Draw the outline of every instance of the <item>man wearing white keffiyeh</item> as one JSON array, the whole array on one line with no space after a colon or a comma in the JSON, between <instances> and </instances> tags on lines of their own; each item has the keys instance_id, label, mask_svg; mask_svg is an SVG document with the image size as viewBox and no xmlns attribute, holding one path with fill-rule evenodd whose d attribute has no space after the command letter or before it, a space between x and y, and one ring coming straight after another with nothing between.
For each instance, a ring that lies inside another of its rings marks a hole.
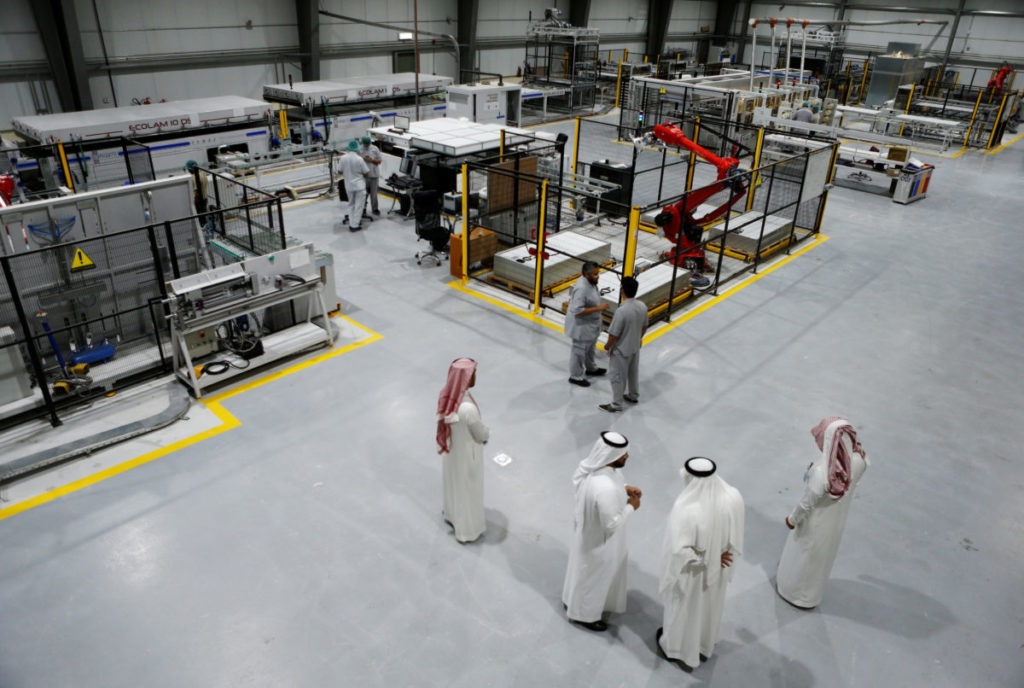
<instances>
[{"instance_id":1,"label":"man wearing white keffiyeh","mask_svg":"<svg viewBox=\"0 0 1024 688\"><path fill-rule=\"evenodd\" d=\"M593 631L605 631L608 625L601 618L604 612L624 612L626 608L626 573L628 553L625 525L630 516L639 508L642 494L639 488L625 484L621 470L628 458L628 440L619 433L608 431L601 434L587 458L581 461L573 476L575 491L575 524L562 598L569 620Z\"/></svg>"},{"instance_id":2,"label":"man wearing white keffiyeh","mask_svg":"<svg viewBox=\"0 0 1024 688\"><path fill-rule=\"evenodd\" d=\"M675 662L688 672L712 654L718 635L728 584L731 580L733 558L742 554L744 526L744 502L738 491L716 475L716 465L710 458L694 457L686 461L682 474L686 485L676 500L669 516L663 548L662 573L659 589L664 605L663 627L658 629L656 639L658 654Z\"/></svg>"},{"instance_id":3,"label":"man wearing white keffiyeh","mask_svg":"<svg viewBox=\"0 0 1024 688\"><path fill-rule=\"evenodd\" d=\"M820 603L838 550L855 488L868 465L868 456L859 442L853 426L844 418L830 417L824 419L811 431L821 454L808 468L805 476L806 486L800 502L786 519L786 525L790 530L777 571L777 590L780 596L794 606L811 609Z\"/></svg>"}]
</instances>

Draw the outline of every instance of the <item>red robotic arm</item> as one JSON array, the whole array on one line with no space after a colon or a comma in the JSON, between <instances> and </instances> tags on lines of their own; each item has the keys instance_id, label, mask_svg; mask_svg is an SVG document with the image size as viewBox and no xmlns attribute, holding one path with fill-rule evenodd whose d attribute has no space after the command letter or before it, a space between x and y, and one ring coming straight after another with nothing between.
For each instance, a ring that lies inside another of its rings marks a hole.
<instances>
[{"instance_id":1,"label":"red robotic arm","mask_svg":"<svg viewBox=\"0 0 1024 688\"><path fill-rule=\"evenodd\" d=\"M690 193L677 203L667 207L654 220L668 239L676 244L677 248L667 252L666 256L678 265L685 266L689 262L705 270L709 269L701 242L701 237L703 229L726 214L729 210L743 195L746 190L746 175L738 172L739 161L733 157L722 158L689 139L676 125L662 124L653 128L654 136L669 145L685 148L714 165L718 171L716 181L710 185ZM723 204L698 218L694 217L693 212L708 199L726 189L730 190L729 198Z\"/></svg>"}]
</instances>

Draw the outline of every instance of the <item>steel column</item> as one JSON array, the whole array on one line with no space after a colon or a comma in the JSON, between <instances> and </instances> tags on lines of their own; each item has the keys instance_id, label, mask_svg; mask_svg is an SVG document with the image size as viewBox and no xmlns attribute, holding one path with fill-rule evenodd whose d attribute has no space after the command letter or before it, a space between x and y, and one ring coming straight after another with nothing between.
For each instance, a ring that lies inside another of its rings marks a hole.
<instances>
[{"instance_id":1,"label":"steel column","mask_svg":"<svg viewBox=\"0 0 1024 688\"><path fill-rule=\"evenodd\" d=\"M317 0L295 0L296 14L296 21L300 51L300 61L303 81L313 81L320 80L320 64L321 60L320 49L319 18Z\"/></svg>"},{"instance_id":2,"label":"steel column","mask_svg":"<svg viewBox=\"0 0 1024 688\"><path fill-rule=\"evenodd\" d=\"M94 109L86 71L86 62L81 43L81 35L73 0L38 0L28 3L32 10L47 57L63 111L68 112Z\"/></svg>"}]
</instances>

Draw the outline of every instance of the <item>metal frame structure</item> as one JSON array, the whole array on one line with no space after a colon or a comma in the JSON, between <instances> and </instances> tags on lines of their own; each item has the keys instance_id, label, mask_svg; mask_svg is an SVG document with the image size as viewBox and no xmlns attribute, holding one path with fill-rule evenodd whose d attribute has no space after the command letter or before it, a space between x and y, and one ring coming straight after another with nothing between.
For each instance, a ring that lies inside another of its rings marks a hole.
<instances>
[{"instance_id":1,"label":"metal frame structure","mask_svg":"<svg viewBox=\"0 0 1024 688\"><path fill-rule=\"evenodd\" d=\"M527 30L525 51L524 86L551 92L547 105L547 109L570 114L591 111L595 105L599 72L598 61L600 46L599 33L597 29L574 27L549 16L546 20L532 23Z\"/></svg>"},{"instance_id":2,"label":"metal frame structure","mask_svg":"<svg viewBox=\"0 0 1024 688\"><path fill-rule=\"evenodd\" d=\"M683 193L658 193L656 200L638 203L633 192L621 199L628 206L625 219L610 217L601 209L607 193L620 190L611 184L579 185L585 165L577 159L583 121L578 120L572 175L554 179L481 162L464 165L463 178L467 189L502 174L537 210L526 219L531 231L521 235L504 233L485 208L472 218L464 206L463 247L468 243L469 228L483 227L499 234L506 249L494 257L495 267L500 257L509 265L502 271L464 267L462 279L482 282L528 300L534 312L560 309L564 291L578 278L580 260L594 260L605 265L610 297L617 296L615 275L629 276L647 273L649 286L658 287L657 296L649 294L650 318L667 320L691 297L717 294L720 286L758 268L764 260L816 235L820 229L835 161L837 143L824 141L761 164L763 130L751 132L757 146L743 156L743 177L750 182L739 196L727 200L734 208L709 227L700 243L708 255L709 279L690 282L690 268L673 258L685 252L683 232L676 234L676 244L658 235L656 216L679 204L689 208L688 198L703 198L714 208L718 193L732 193L713 180L715 173L694 151L680 152L670 146L638 147L626 174L632 174L640 162L656 164L645 171L659 175L659 184L644 184L647 190L666 182L679 185ZM730 127L728 122L693 119L675 124L700 139L705 131L721 132ZM731 145L720 133L707 135L719 138L717 149ZM586 121L586 127L615 127L608 124ZM509 277L515 267L520 277Z\"/></svg>"}]
</instances>

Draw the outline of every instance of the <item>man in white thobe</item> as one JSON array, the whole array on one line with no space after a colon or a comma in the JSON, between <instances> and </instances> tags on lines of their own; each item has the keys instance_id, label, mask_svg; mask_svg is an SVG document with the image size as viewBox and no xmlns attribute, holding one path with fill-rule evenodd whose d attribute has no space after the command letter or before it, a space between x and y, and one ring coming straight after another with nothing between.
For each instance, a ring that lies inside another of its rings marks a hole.
<instances>
[{"instance_id":1,"label":"man in white thobe","mask_svg":"<svg viewBox=\"0 0 1024 688\"><path fill-rule=\"evenodd\" d=\"M808 609L816 607L821 601L842 537L854 491L869 462L867 454L857 439L856 432L846 419L831 417L823 420L811 431L822 455L810 465L805 476L806 486L800 502L786 519L786 525L790 530L777 571L777 590L780 596L794 606Z\"/></svg>"},{"instance_id":2,"label":"man in white thobe","mask_svg":"<svg viewBox=\"0 0 1024 688\"><path fill-rule=\"evenodd\" d=\"M613 399L611 403L600 405L599 408L609 412L622 412L624 402L635 404L639 402L638 379L639 355L642 344L642 338L647 329L648 311L645 303L635 298L638 290L638 281L632 277L622 277L620 289L624 299L617 307L608 331L608 338L604 348L609 357L610 379Z\"/></svg>"},{"instance_id":3,"label":"man in white thobe","mask_svg":"<svg viewBox=\"0 0 1024 688\"><path fill-rule=\"evenodd\" d=\"M625 523L640 505L641 490L625 483L621 470L629 456L627 439L619 433L608 431L601 434L587 458L581 461L573 476L575 491L575 522L562 598L569 620L590 630L601 632L607 629L607 623L601 619L603 612L620 613L626 611L626 576L628 552Z\"/></svg>"},{"instance_id":4,"label":"man in white thobe","mask_svg":"<svg viewBox=\"0 0 1024 688\"><path fill-rule=\"evenodd\" d=\"M716 464L706 457L694 457L687 461L681 473L686 485L676 500L669 516L663 547L662 574L659 589L664 605L663 627L658 629L656 640L659 653L689 671L711 656L719 634L727 587L731 579L733 558L742 554L744 526L744 502L738 491L716 475Z\"/></svg>"},{"instance_id":5,"label":"man in white thobe","mask_svg":"<svg viewBox=\"0 0 1024 688\"><path fill-rule=\"evenodd\" d=\"M348 200L348 213L345 219L351 231L355 232L361 229L361 222L366 200L366 177L369 173L369 169L366 163L358 153L359 143L355 138L348 143L348 151L336 161L336 172L342 176L345 190Z\"/></svg>"},{"instance_id":6,"label":"man in white thobe","mask_svg":"<svg viewBox=\"0 0 1024 688\"><path fill-rule=\"evenodd\" d=\"M585 261L582 266L581 277L572 287L565 320L565 332L572 340L569 383L588 388L590 383L585 376L597 376L606 374L606 369L596 367L595 346L602 329L602 314L609 306L601 300L597 287L600 271L599 265L591 261Z\"/></svg>"},{"instance_id":7,"label":"man in white thobe","mask_svg":"<svg viewBox=\"0 0 1024 688\"><path fill-rule=\"evenodd\" d=\"M483 500L484 489L482 448L489 438L489 428L482 422L479 408L468 390L475 385L477 363L471 359L461 358L451 363L446 384L439 395L436 439L443 458L443 512L445 520L454 528L456 540L462 543L473 542L485 532L486 524Z\"/></svg>"}]
</instances>

